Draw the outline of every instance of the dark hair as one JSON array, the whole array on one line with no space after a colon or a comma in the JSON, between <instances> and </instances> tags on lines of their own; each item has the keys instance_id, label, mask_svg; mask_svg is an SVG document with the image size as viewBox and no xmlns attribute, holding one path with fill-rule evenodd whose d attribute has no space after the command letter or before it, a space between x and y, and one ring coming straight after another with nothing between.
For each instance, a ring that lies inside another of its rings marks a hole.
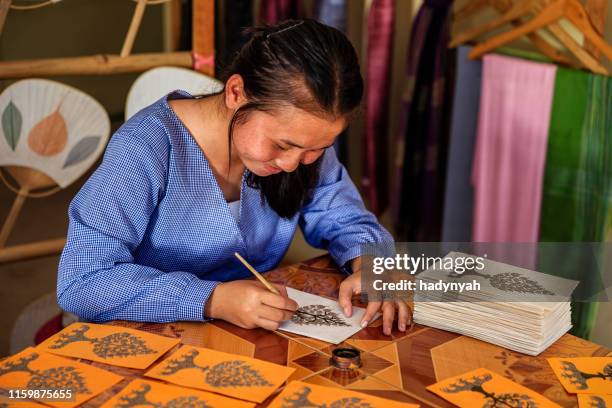
<instances>
[{"instance_id":1,"label":"dark hair","mask_svg":"<svg viewBox=\"0 0 612 408\"><path fill-rule=\"evenodd\" d=\"M228 136L231 142L234 125L245 122L251 111L272 111L284 105L291 105L316 115L338 117L349 115L360 103L363 91L363 83L355 50L343 33L334 28L310 19L300 20L288 20L273 26L260 26L246 29L245 34L250 35L250 39L237 53L232 62L224 71L221 78L224 82L234 73L242 76L247 102L235 112L230 122ZM318 182L321 158L309 165L300 164L294 172L288 173L283 172L264 177L248 172L246 180L249 186L259 189L263 200L283 218L292 218L312 195L312 191Z\"/></svg>"}]
</instances>

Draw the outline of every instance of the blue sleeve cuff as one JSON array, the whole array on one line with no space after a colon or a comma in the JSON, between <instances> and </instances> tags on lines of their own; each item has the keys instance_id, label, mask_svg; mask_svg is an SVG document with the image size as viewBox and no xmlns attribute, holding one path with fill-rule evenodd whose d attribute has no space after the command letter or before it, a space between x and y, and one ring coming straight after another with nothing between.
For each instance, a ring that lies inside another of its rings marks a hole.
<instances>
[{"instance_id":1,"label":"blue sleeve cuff","mask_svg":"<svg viewBox=\"0 0 612 408\"><path fill-rule=\"evenodd\" d=\"M330 252L330 254L336 263L336 264L340 266L340 270L347 275L351 275L353 272L350 263L350 261L362 255L362 249L360 244L351 248L343 253L339 256L334 256L334 254Z\"/></svg>"},{"instance_id":2,"label":"blue sleeve cuff","mask_svg":"<svg viewBox=\"0 0 612 408\"><path fill-rule=\"evenodd\" d=\"M209 298L214 290L220 282L216 281L209 281L197 279L190 282L184 290L177 306L176 315L176 321L208 321L213 319L204 316L204 308Z\"/></svg>"}]
</instances>

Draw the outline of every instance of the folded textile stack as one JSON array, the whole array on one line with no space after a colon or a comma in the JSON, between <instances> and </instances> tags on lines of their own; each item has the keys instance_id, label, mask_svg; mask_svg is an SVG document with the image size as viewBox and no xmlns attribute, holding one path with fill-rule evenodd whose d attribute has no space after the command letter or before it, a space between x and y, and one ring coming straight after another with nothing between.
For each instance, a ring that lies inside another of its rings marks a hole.
<instances>
[{"instance_id":1,"label":"folded textile stack","mask_svg":"<svg viewBox=\"0 0 612 408\"><path fill-rule=\"evenodd\" d=\"M457 252L451 252L436 266L417 275L414 309L414 318L416 323L459 333L530 355L537 355L547 348L571 328L570 296L578 282L545 274L490 260L473 256ZM443 265L466 265L467 258L474 267L459 274Z\"/></svg>"}]
</instances>

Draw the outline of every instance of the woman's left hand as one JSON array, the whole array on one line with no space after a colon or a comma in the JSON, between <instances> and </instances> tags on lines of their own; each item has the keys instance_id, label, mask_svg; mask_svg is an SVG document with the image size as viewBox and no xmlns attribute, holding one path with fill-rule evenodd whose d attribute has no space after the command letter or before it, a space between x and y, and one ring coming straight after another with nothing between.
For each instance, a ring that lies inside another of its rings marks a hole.
<instances>
[{"instance_id":1,"label":"woman's left hand","mask_svg":"<svg viewBox=\"0 0 612 408\"><path fill-rule=\"evenodd\" d=\"M397 325L399 330L404 331L409 327L412 321L412 313L408 305L403 300L394 300L392 301L376 301L368 302L364 315L361 322L361 327L366 327L377 312L382 310L383 332L387 335L391 335L392 328L396 313L396 309L398 318ZM353 295L361 293L361 257L357 257L351 263L351 267L353 274L345 279L340 285L339 292L339 303L345 314L349 318L352 314L352 304L351 299Z\"/></svg>"}]
</instances>

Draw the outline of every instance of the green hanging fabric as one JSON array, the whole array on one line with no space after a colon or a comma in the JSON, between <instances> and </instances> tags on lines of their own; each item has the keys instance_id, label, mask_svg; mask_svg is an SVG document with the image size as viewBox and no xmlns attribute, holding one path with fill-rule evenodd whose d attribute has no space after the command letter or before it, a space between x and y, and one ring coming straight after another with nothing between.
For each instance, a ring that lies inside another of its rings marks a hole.
<instances>
[{"instance_id":1,"label":"green hanging fabric","mask_svg":"<svg viewBox=\"0 0 612 408\"><path fill-rule=\"evenodd\" d=\"M551 118L541 213L540 242L605 242L607 218L611 208L610 199L612 176L612 158L611 121L610 79L577 71L559 68L557 73ZM573 302L572 309L573 334L588 340L596 317L597 303L583 301L604 288L599 276L581 276L587 268L585 264L594 265L593 256L578 249L575 253L565 253L562 262L557 258L547 257L539 261L539 270L560 276L581 281L576 294L580 302Z\"/></svg>"}]
</instances>

